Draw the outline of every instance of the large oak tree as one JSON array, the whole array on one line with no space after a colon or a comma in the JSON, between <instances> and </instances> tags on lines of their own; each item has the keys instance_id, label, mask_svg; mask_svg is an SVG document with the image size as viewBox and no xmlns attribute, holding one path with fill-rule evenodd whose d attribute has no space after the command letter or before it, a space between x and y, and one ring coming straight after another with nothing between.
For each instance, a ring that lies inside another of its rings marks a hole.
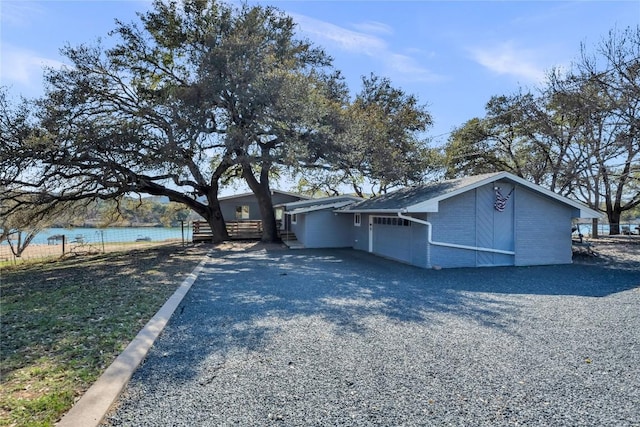
<instances>
[{"instance_id":1,"label":"large oak tree","mask_svg":"<svg viewBox=\"0 0 640 427\"><path fill-rule=\"evenodd\" d=\"M91 198L115 198L132 193L160 195L187 206L207 220L212 228L214 242L228 238L218 200L219 187L228 173L240 174L258 198L264 223L264 241L277 239L275 219L271 203L269 178L274 166L297 160L298 144L316 144L321 126L331 126L335 109L325 107L333 97L338 103L345 92L338 74L332 70L330 60L323 51L295 37L293 20L272 7L245 6L235 9L215 0L158 1L149 12L139 14L139 23L116 22L108 47L99 42L92 45L68 46L62 50L70 65L60 70L49 70L46 76L47 92L41 103L41 125L36 139L27 144L16 141L12 155L32 163L3 183L15 191L35 193L51 200L70 201Z\"/></svg>"},{"instance_id":2,"label":"large oak tree","mask_svg":"<svg viewBox=\"0 0 640 427\"><path fill-rule=\"evenodd\" d=\"M429 147L426 132L432 125L432 118L426 106L420 103L417 97L393 86L391 80L373 75L362 78L362 87L353 100L340 110L333 132L324 132L320 151L308 157L314 162L301 164L297 171L300 178L299 185L302 190L335 194L346 188L361 197L383 193L395 188L420 183L426 180L430 172L434 172L439 164L438 152Z\"/></svg>"}]
</instances>

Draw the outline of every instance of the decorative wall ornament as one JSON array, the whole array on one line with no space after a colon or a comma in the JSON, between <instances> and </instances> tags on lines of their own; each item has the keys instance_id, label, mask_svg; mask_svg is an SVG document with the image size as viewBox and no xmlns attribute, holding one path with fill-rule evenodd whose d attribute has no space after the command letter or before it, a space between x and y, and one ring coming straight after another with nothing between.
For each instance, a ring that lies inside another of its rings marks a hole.
<instances>
[{"instance_id":1,"label":"decorative wall ornament","mask_svg":"<svg viewBox=\"0 0 640 427\"><path fill-rule=\"evenodd\" d=\"M496 199L494 205L495 209L499 212L503 212L505 209L508 201L512 194L514 190L514 188L513 187L507 196L502 195L501 190L500 192L500 187L496 187L495 189Z\"/></svg>"}]
</instances>

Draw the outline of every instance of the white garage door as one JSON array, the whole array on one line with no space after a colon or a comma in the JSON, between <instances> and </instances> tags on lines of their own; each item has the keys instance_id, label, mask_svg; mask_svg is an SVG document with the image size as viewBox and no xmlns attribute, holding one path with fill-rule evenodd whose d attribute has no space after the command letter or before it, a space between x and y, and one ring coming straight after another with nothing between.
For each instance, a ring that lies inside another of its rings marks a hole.
<instances>
[{"instance_id":1,"label":"white garage door","mask_svg":"<svg viewBox=\"0 0 640 427\"><path fill-rule=\"evenodd\" d=\"M371 220L370 236L371 242L371 252L375 254L408 263L412 263L412 222L396 217L374 216Z\"/></svg>"}]
</instances>

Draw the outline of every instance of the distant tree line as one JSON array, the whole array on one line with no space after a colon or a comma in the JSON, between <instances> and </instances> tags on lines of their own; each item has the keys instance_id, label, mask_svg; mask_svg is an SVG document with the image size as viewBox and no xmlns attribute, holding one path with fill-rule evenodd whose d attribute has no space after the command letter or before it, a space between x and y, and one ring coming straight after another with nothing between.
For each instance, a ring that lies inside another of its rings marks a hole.
<instances>
[{"instance_id":1,"label":"distant tree line","mask_svg":"<svg viewBox=\"0 0 640 427\"><path fill-rule=\"evenodd\" d=\"M492 97L487 104L485 117L471 119L452 133L445 148L446 175L450 177L500 170L505 170L532 181L560 194L585 202L591 207L604 212L611 226L611 234L620 234L619 225L626 213L636 212L640 202L640 26L620 31L612 30L593 52L583 45L579 60L568 70L555 69L549 73L546 85L534 91Z\"/></svg>"},{"instance_id":2,"label":"distant tree line","mask_svg":"<svg viewBox=\"0 0 640 427\"><path fill-rule=\"evenodd\" d=\"M92 201L81 211L72 217L67 219L66 223L54 223L55 225L64 226L74 225L79 226L105 227L110 226L147 226L178 227L184 222L188 222L192 216L192 211L183 205L172 202L164 202L160 198L152 197L135 198L131 197L125 197L117 200L98 200Z\"/></svg>"},{"instance_id":3,"label":"distant tree line","mask_svg":"<svg viewBox=\"0 0 640 427\"><path fill-rule=\"evenodd\" d=\"M64 47L63 52L71 66L45 71L45 94L41 99L13 101L0 89L0 217L44 218L64 207L116 205L139 220L161 219L164 215L145 203L129 205L131 194L161 196L209 221L215 242L229 239L219 203L220 190L234 183L243 181L257 197L263 222L263 241L277 240L276 222L270 195L273 180L282 176L297 181L300 192L336 194L346 188L363 197L445 176L451 177L505 169L605 212L613 225L640 204L639 175L640 29L615 30L592 52L583 45L580 59L570 71L551 70L547 85L534 92L495 96L487 103L486 116L472 119L454 131L444 147L431 147L427 136L433 119L425 105L381 76L363 76L361 88L354 96L324 50L295 35L296 22L274 7L242 5L236 8L216 0L155 1L149 11L139 14L138 22L116 22L108 47L98 43Z\"/></svg>"},{"instance_id":4,"label":"distant tree line","mask_svg":"<svg viewBox=\"0 0 640 427\"><path fill-rule=\"evenodd\" d=\"M124 197L117 200L90 200L65 204L57 203L54 208L47 209L45 215L33 216L34 209L15 210L11 215L4 215L0 217L0 242L8 244L14 256L19 258L37 234L48 228L89 227L138 227L142 226L165 227L179 227L193 219L193 212L183 205L171 202L165 202L158 198L142 198Z\"/></svg>"}]
</instances>

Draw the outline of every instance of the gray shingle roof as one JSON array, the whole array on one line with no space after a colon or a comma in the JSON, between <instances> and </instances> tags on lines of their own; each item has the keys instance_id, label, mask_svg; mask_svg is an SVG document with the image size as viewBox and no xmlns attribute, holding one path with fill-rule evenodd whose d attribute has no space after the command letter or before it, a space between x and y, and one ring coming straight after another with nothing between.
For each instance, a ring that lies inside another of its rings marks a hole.
<instances>
[{"instance_id":1,"label":"gray shingle roof","mask_svg":"<svg viewBox=\"0 0 640 427\"><path fill-rule=\"evenodd\" d=\"M325 205L329 207L335 203L344 202L348 202L352 203L364 200L359 197L348 195L342 195L338 196L334 196L319 198L310 198L293 202L289 202L280 204L273 207L279 207L281 206L286 208L286 210L291 210L300 208L304 207Z\"/></svg>"},{"instance_id":2,"label":"gray shingle roof","mask_svg":"<svg viewBox=\"0 0 640 427\"><path fill-rule=\"evenodd\" d=\"M471 187L476 183L502 173L497 172L431 183L418 186L404 188L396 191L379 196L345 207L340 211L356 211L395 210L399 211L427 200L434 199L467 187Z\"/></svg>"}]
</instances>

